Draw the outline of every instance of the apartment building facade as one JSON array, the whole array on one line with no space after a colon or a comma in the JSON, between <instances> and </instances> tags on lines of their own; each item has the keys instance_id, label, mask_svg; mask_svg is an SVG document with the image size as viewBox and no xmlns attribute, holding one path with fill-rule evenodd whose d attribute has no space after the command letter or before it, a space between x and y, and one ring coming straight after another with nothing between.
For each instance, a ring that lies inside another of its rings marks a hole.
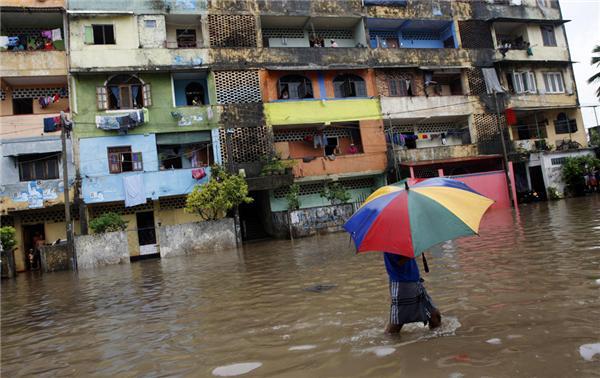
<instances>
[{"instance_id":1,"label":"apartment building facade","mask_svg":"<svg viewBox=\"0 0 600 378\"><path fill-rule=\"evenodd\" d=\"M69 106L74 123L73 156L80 179L76 184L82 224L107 211L120 212L129 222L128 243L132 256L155 254L160 246L155 227L199 220L183 211L187 193L210 178L210 164L217 163L246 176L254 203L240 207L241 232L246 239L287 233L287 196L291 183L299 184L300 210L305 210L306 226L341 222L345 213L329 211L331 202L319 194L328 184L339 183L357 203L379 186L398 179L502 172L504 165L499 135L503 135L517 190L524 192L558 185L559 157L585 153L586 141L559 3L550 0L452 1L374 0L331 1L227 0L102 1L69 0L61 32L69 57L57 49L40 51L48 62L55 54L61 66L53 61L42 71L37 63L27 75L10 71L3 62L3 76L37 76L46 83L49 77L67 87ZM276 172L265 169L273 159L287 161L291 169ZM31 84L32 80L3 79L3 87ZM3 52L13 60L36 51ZM29 67L17 61L11 67Z\"/></svg>"}]
</instances>

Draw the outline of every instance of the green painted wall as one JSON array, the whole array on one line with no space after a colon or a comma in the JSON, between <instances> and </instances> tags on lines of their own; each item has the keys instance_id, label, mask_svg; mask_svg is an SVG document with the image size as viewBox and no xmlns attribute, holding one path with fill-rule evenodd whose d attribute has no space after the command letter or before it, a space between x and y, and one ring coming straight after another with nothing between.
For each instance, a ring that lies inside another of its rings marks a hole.
<instances>
[{"instance_id":1,"label":"green painted wall","mask_svg":"<svg viewBox=\"0 0 600 378\"><path fill-rule=\"evenodd\" d=\"M173 107L173 100L171 76L167 73L158 73L156 74L140 74L139 77L143 82L151 85L152 95L152 105L148 107L149 121L143 125L130 130L129 134L140 134L207 130L218 127L220 115L220 107L213 105L198 107ZM75 124L74 132L77 138L111 136L118 135L118 131L107 131L96 128L95 115L118 115L119 111L102 111L97 109L96 94L96 87L103 85L110 75L103 74L101 75L82 75L74 78L77 107L77 113L72 113ZM172 116L170 112L178 112L185 116L198 115L203 116L203 121L194 123L189 126L178 126L178 120ZM211 100L215 98L214 91L214 77L210 74L207 79ZM212 120L208 119L207 110L212 108Z\"/></svg>"},{"instance_id":2,"label":"green painted wall","mask_svg":"<svg viewBox=\"0 0 600 378\"><path fill-rule=\"evenodd\" d=\"M371 189L369 188L348 190L352 198L351 198L350 202L355 202L371 194L376 189L384 185L385 185L385 179L383 175L379 175L375 177L375 187ZM330 201L323 198L318 194L312 194L310 195L306 195L300 196L301 207L302 209L314 207L318 207L331 205ZM271 210L272 212L285 211L287 210L287 202L286 198L275 198L272 190L270 192L270 198Z\"/></svg>"}]
</instances>

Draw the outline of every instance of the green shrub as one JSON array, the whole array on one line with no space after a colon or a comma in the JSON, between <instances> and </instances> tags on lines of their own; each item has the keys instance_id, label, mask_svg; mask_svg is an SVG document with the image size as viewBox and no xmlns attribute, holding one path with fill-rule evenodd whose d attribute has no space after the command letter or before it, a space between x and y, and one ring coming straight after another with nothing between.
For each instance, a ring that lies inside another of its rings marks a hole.
<instances>
[{"instance_id":1,"label":"green shrub","mask_svg":"<svg viewBox=\"0 0 600 378\"><path fill-rule=\"evenodd\" d=\"M549 199L552 200L556 200L561 199L561 197L557 189L558 188L552 187L551 186L547 188L548 196Z\"/></svg>"},{"instance_id":2,"label":"green shrub","mask_svg":"<svg viewBox=\"0 0 600 378\"><path fill-rule=\"evenodd\" d=\"M288 208L288 210L295 210L299 209L301 204L300 201L299 196L299 192L300 188L298 184L293 184L289 186L289 191L287 195L286 196Z\"/></svg>"},{"instance_id":3,"label":"green shrub","mask_svg":"<svg viewBox=\"0 0 600 378\"><path fill-rule=\"evenodd\" d=\"M600 160L592 156L586 155L587 156L567 157L564 164L562 166L562 178L566 186L566 192L572 195L581 195L585 193L585 176L587 173L595 168L600 168Z\"/></svg>"},{"instance_id":4,"label":"green shrub","mask_svg":"<svg viewBox=\"0 0 600 378\"><path fill-rule=\"evenodd\" d=\"M334 182L326 185L321 192L320 195L323 198L325 198L335 205L338 204L347 203L351 198L351 196L345 188L338 182Z\"/></svg>"},{"instance_id":5,"label":"green shrub","mask_svg":"<svg viewBox=\"0 0 600 378\"><path fill-rule=\"evenodd\" d=\"M220 167L214 166L211 170L211 177L209 181L202 185L196 185L192 192L187 197L185 211L189 213L193 213L197 214L204 220L215 220L223 218L229 210L243 203L249 203L253 201L252 197L248 197L248 186L244 178L238 175L234 175L227 172Z\"/></svg>"},{"instance_id":6,"label":"green shrub","mask_svg":"<svg viewBox=\"0 0 600 378\"><path fill-rule=\"evenodd\" d=\"M16 231L14 227L10 226L4 226L0 228L0 241L4 250L6 251L10 250L17 244L16 239Z\"/></svg>"},{"instance_id":7,"label":"green shrub","mask_svg":"<svg viewBox=\"0 0 600 378\"><path fill-rule=\"evenodd\" d=\"M109 212L102 215L90 221L89 226L94 233L105 233L109 232L122 231L127 228L127 221L123 220L119 214L113 212Z\"/></svg>"}]
</instances>

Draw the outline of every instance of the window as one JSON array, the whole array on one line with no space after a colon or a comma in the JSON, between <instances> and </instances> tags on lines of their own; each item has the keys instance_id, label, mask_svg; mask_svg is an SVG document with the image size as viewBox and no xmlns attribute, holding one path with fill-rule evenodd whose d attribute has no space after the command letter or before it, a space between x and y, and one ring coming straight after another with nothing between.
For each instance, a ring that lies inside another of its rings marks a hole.
<instances>
[{"instance_id":1,"label":"window","mask_svg":"<svg viewBox=\"0 0 600 378\"><path fill-rule=\"evenodd\" d=\"M130 75L116 75L108 80L106 87L97 87L96 92L98 109L110 109L114 110L125 109L136 109L152 105L151 98L151 90L149 84L144 84L137 77Z\"/></svg>"},{"instance_id":2,"label":"window","mask_svg":"<svg viewBox=\"0 0 600 378\"><path fill-rule=\"evenodd\" d=\"M390 79L388 85L389 83L389 96L393 97L408 96L413 96L412 85L412 81L408 79Z\"/></svg>"},{"instance_id":3,"label":"window","mask_svg":"<svg viewBox=\"0 0 600 378\"><path fill-rule=\"evenodd\" d=\"M577 124L575 119L568 119L567 115L563 111L557 115L557 119L554 121L555 129L555 134L566 134L573 133L577 131Z\"/></svg>"},{"instance_id":4,"label":"window","mask_svg":"<svg viewBox=\"0 0 600 378\"><path fill-rule=\"evenodd\" d=\"M564 85L562 75L560 72L549 72L547 73L543 73L545 88L546 93L564 93Z\"/></svg>"},{"instance_id":5,"label":"window","mask_svg":"<svg viewBox=\"0 0 600 378\"><path fill-rule=\"evenodd\" d=\"M195 29L176 29L176 33L177 45L178 48L193 48L197 46L196 31Z\"/></svg>"},{"instance_id":6,"label":"window","mask_svg":"<svg viewBox=\"0 0 600 378\"><path fill-rule=\"evenodd\" d=\"M297 75L289 75L283 77L279 79L278 86L278 99L294 99L313 98L313 93L311 80L303 76Z\"/></svg>"},{"instance_id":7,"label":"window","mask_svg":"<svg viewBox=\"0 0 600 378\"><path fill-rule=\"evenodd\" d=\"M205 99L204 89L203 85L197 82L190 82L185 88L186 104L189 106L194 106L206 104Z\"/></svg>"},{"instance_id":8,"label":"window","mask_svg":"<svg viewBox=\"0 0 600 378\"><path fill-rule=\"evenodd\" d=\"M543 43L544 46L557 46L555 34L554 26L548 25L544 25L540 27L542 35Z\"/></svg>"},{"instance_id":9,"label":"window","mask_svg":"<svg viewBox=\"0 0 600 378\"><path fill-rule=\"evenodd\" d=\"M17 160L18 164L20 181L44 180L57 179L59 178L59 153L51 153L49 154L38 154L19 156Z\"/></svg>"},{"instance_id":10,"label":"window","mask_svg":"<svg viewBox=\"0 0 600 378\"><path fill-rule=\"evenodd\" d=\"M111 44L115 44L114 29L114 25L92 25L90 26L84 26L84 43L89 44L102 45Z\"/></svg>"},{"instance_id":11,"label":"window","mask_svg":"<svg viewBox=\"0 0 600 378\"><path fill-rule=\"evenodd\" d=\"M534 73L527 71L521 72L512 72L512 85L514 92L518 94L531 93L536 93L537 91Z\"/></svg>"},{"instance_id":12,"label":"window","mask_svg":"<svg viewBox=\"0 0 600 378\"><path fill-rule=\"evenodd\" d=\"M339 142L339 141L338 137L327 137L326 139L326 143L324 151L326 156L337 154L339 154L338 148Z\"/></svg>"},{"instance_id":13,"label":"window","mask_svg":"<svg viewBox=\"0 0 600 378\"><path fill-rule=\"evenodd\" d=\"M333 81L334 89L334 97L338 98L355 97L362 97L366 96L366 86L364 80L360 77L356 75L348 74L342 74L335 77Z\"/></svg>"},{"instance_id":14,"label":"window","mask_svg":"<svg viewBox=\"0 0 600 378\"><path fill-rule=\"evenodd\" d=\"M554 165L562 165L566 163L566 157L560 157L558 158L551 158L551 164Z\"/></svg>"},{"instance_id":15,"label":"window","mask_svg":"<svg viewBox=\"0 0 600 378\"><path fill-rule=\"evenodd\" d=\"M142 171L143 167L142 152L132 152L130 146L125 146L123 147L109 147L108 151L109 173L118 173L134 171Z\"/></svg>"},{"instance_id":16,"label":"window","mask_svg":"<svg viewBox=\"0 0 600 378\"><path fill-rule=\"evenodd\" d=\"M149 20L144 20L144 24L146 28L156 28L157 23L156 20L152 19L147 19Z\"/></svg>"},{"instance_id":17,"label":"window","mask_svg":"<svg viewBox=\"0 0 600 378\"><path fill-rule=\"evenodd\" d=\"M194 143L192 144L168 145L157 145L158 155L160 170L173 169L185 169L205 167L210 165L214 160L212 153L212 147L210 143Z\"/></svg>"},{"instance_id":18,"label":"window","mask_svg":"<svg viewBox=\"0 0 600 378\"><path fill-rule=\"evenodd\" d=\"M33 99L31 98L13 98L12 103L13 101L13 114L15 115L26 114L33 114Z\"/></svg>"}]
</instances>

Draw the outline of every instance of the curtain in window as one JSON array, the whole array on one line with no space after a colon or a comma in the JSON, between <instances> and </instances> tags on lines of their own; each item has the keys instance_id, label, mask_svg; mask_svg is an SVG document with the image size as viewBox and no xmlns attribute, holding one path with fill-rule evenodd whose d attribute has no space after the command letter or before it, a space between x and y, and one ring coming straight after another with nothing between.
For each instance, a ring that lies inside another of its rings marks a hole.
<instances>
[{"instance_id":1,"label":"curtain in window","mask_svg":"<svg viewBox=\"0 0 600 378\"><path fill-rule=\"evenodd\" d=\"M120 88L115 86L110 86L109 88L111 92L116 99L117 102L116 105L117 108L120 108L121 101L120 94Z\"/></svg>"},{"instance_id":2,"label":"curtain in window","mask_svg":"<svg viewBox=\"0 0 600 378\"><path fill-rule=\"evenodd\" d=\"M136 107L138 106L137 102L137 98L140 88L140 86L137 86L135 85L131 87L133 103L133 106Z\"/></svg>"}]
</instances>

